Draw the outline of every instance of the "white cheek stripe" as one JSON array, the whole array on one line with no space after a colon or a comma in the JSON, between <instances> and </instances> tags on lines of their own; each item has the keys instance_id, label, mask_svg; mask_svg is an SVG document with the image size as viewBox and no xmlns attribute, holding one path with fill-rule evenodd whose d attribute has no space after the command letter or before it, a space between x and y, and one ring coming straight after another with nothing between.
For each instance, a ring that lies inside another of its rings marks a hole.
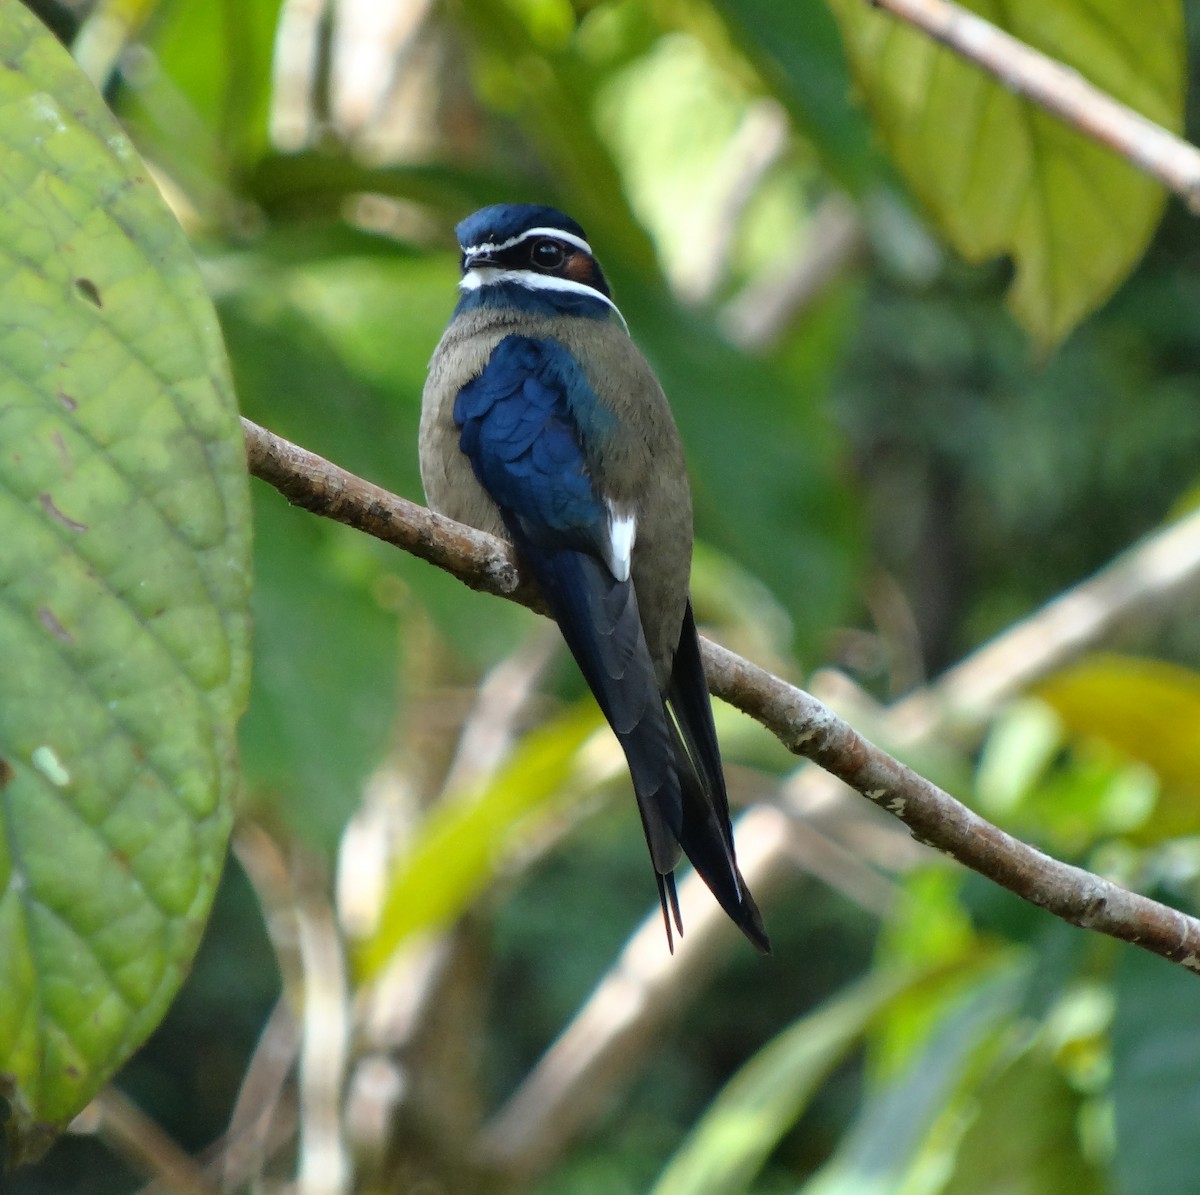
<instances>
[{"instance_id":1,"label":"white cheek stripe","mask_svg":"<svg viewBox=\"0 0 1200 1195\"><path fill-rule=\"evenodd\" d=\"M458 284L462 291L474 291L485 287L508 283L519 285L528 289L564 292L577 294L602 301L616 314L622 325L628 332L628 325L614 302L606 295L592 287L577 281L552 275L539 274L528 270L499 270L489 266L467 270Z\"/></svg>"},{"instance_id":2,"label":"white cheek stripe","mask_svg":"<svg viewBox=\"0 0 1200 1195\"><path fill-rule=\"evenodd\" d=\"M514 246L531 237L544 236L555 238L573 245L590 256L594 256L588 243L584 239L569 232L550 227L536 227L524 231L500 243L487 242L466 247L462 250L468 257L481 253L498 253Z\"/></svg>"},{"instance_id":3,"label":"white cheek stripe","mask_svg":"<svg viewBox=\"0 0 1200 1195\"><path fill-rule=\"evenodd\" d=\"M632 552L636 537L636 519L633 513L621 514L612 502L607 501L610 517L610 539L608 564L615 580L622 582L629 581Z\"/></svg>"}]
</instances>

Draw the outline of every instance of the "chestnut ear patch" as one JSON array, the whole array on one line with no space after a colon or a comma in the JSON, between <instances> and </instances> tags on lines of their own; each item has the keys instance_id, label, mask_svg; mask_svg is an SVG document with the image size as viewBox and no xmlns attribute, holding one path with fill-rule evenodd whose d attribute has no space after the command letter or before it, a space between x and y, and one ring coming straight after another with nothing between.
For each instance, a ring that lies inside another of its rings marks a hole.
<instances>
[{"instance_id":1,"label":"chestnut ear patch","mask_svg":"<svg viewBox=\"0 0 1200 1195\"><path fill-rule=\"evenodd\" d=\"M562 269L563 274L574 281L589 285L595 285L594 262L590 256L582 252L574 252L567 256Z\"/></svg>"}]
</instances>

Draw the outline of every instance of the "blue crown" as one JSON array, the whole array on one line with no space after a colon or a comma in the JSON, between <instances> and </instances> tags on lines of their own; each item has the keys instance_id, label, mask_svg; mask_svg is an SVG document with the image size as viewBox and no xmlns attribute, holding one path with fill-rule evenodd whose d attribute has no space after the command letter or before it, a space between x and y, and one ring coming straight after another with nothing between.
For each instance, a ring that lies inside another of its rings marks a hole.
<instances>
[{"instance_id":1,"label":"blue crown","mask_svg":"<svg viewBox=\"0 0 1200 1195\"><path fill-rule=\"evenodd\" d=\"M558 210L546 205L522 204L498 204L481 209L457 224L456 233L461 248L487 243L502 243L530 229L540 227L557 229L586 240L586 234L579 224Z\"/></svg>"}]
</instances>

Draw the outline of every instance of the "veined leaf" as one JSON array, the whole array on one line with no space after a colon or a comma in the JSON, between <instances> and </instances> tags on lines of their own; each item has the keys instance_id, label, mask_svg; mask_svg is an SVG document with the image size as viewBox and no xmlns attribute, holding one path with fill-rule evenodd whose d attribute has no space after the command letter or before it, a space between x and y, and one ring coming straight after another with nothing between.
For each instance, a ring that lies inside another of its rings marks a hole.
<instances>
[{"instance_id":1,"label":"veined leaf","mask_svg":"<svg viewBox=\"0 0 1200 1195\"><path fill-rule=\"evenodd\" d=\"M0 795L0 1093L9 1098L9 1153L29 1156L76 1113L157 1024L189 965L221 870L237 776L235 724L244 704L248 670L248 511L242 440L217 324L186 241L120 130L66 52L17 0L0 0L0 281L5 317L0 329Z\"/></svg>"},{"instance_id":2,"label":"veined leaf","mask_svg":"<svg viewBox=\"0 0 1200 1195\"><path fill-rule=\"evenodd\" d=\"M1052 347L1113 292L1145 248L1165 203L1162 187L1109 150L1084 137L924 34L858 0L829 0L843 31L855 76L892 157L945 236L968 261L979 262L1007 254L1017 270L1008 300L1015 314L1043 351ZM1182 10L1178 0L1147 0L1134 11L1120 0L966 0L965 6L1035 48L1079 71L1090 82L1159 124L1176 131L1181 125L1185 75Z\"/></svg>"}]
</instances>

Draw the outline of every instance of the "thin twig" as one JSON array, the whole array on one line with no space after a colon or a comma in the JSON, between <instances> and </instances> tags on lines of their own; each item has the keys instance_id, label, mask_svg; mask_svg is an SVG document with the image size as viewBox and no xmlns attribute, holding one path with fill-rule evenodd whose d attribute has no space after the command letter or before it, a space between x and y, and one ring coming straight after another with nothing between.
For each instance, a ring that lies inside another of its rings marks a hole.
<instances>
[{"instance_id":1,"label":"thin twig","mask_svg":"<svg viewBox=\"0 0 1200 1195\"><path fill-rule=\"evenodd\" d=\"M343 470L324 459L243 418L251 472L280 491L294 505L365 532L448 571L472 589L512 599L536 609L540 608L532 588L522 588L512 553L492 537L434 513Z\"/></svg>"},{"instance_id":2,"label":"thin twig","mask_svg":"<svg viewBox=\"0 0 1200 1195\"><path fill-rule=\"evenodd\" d=\"M219 1187L210 1181L196 1161L135 1103L115 1086L109 1085L99 1092L86 1111L85 1122L88 1128L104 1141L111 1149L176 1195L219 1195Z\"/></svg>"},{"instance_id":3,"label":"thin twig","mask_svg":"<svg viewBox=\"0 0 1200 1195\"><path fill-rule=\"evenodd\" d=\"M1007 834L869 742L815 698L718 645L704 641L705 663L712 691L771 730L789 750L809 758L905 823L917 838L1066 921L1139 946L1200 973L1200 921L1081 869L1057 861ZM290 500L339 521L384 538L449 571L473 587L524 601L510 550L500 542L393 496L244 420L250 471L278 486Z\"/></svg>"},{"instance_id":4,"label":"thin twig","mask_svg":"<svg viewBox=\"0 0 1200 1195\"><path fill-rule=\"evenodd\" d=\"M226 1132L206 1148L194 1159L214 1192L225 1195L245 1189L259 1191L266 1163L295 1136L295 1114L285 1097L286 1081L293 1067L298 1047L298 1029L285 998L278 1000L249 1062ZM170 1181L170 1175L160 1175L139 1189L135 1195L184 1195L177 1184Z\"/></svg>"},{"instance_id":5,"label":"thin twig","mask_svg":"<svg viewBox=\"0 0 1200 1195\"><path fill-rule=\"evenodd\" d=\"M1200 150L1118 101L1063 64L1034 49L979 16L947 0L869 0L873 4L922 31L996 77L1007 88L1046 109L1079 132L1108 147L1182 197L1192 212L1200 213Z\"/></svg>"},{"instance_id":6,"label":"thin twig","mask_svg":"<svg viewBox=\"0 0 1200 1195\"><path fill-rule=\"evenodd\" d=\"M298 1062L300 1114L297 1187L298 1195L342 1195L352 1189L352 1161L345 1142L340 1113L349 1056L350 1009L347 970L336 918L316 878L299 867L294 875L299 946L304 968L303 1028Z\"/></svg>"},{"instance_id":7,"label":"thin twig","mask_svg":"<svg viewBox=\"0 0 1200 1195\"><path fill-rule=\"evenodd\" d=\"M261 1176L268 1156L271 1133L287 1079L295 1064L300 1046L300 1028L286 997L281 995L267 1021L247 1068L231 1114L221 1158L222 1191L237 1191L248 1185L253 1186Z\"/></svg>"},{"instance_id":8,"label":"thin twig","mask_svg":"<svg viewBox=\"0 0 1200 1195\"><path fill-rule=\"evenodd\" d=\"M917 840L961 862L1015 894L1073 924L1129 942L1200 974L1200 921L1081 869L1054 859L992 825L933 784L868 741L816 699L714 643L705 642L705 664L713 691L769 729L789 750L808 758L905 823Z\"/></svg>"}]
</instances>

